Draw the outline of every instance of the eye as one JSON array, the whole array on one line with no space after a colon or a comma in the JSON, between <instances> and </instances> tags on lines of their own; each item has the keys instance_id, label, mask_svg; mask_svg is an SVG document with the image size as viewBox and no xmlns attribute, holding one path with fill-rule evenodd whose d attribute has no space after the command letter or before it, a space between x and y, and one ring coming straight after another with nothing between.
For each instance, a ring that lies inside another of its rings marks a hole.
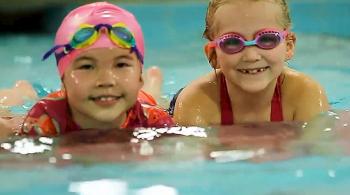
<instances>
[{"instance_id":1,"label":"eye","mask_svg":"<svg viewBox=\"0 0 350 195\"><path fill-rule=\"evenodd\" d=\"M235 35L230 35L228 36L223 38L219 45L220 45L220 47L225 53L232 54L236 53L243 49L244 44L243 43L240 37L239 37Z\"/></svg>"},{"instance_id":2,"label":"eye","mask_svg":"<svg viewBox=\"0 0 350 195\"><path fill-rule=\"evenodd\" d=\"M261 47L266 48L272 48L276 46L277 46L280 41L280 39L278 35L274 34L264 34L260 36L258 40L258 43Z\"/></svg>"},{"instance_id":3,"label":"eye","mask_svg":"<svg viewBox=\"0 0 350 195\"><path fill-rule=\"evenodd\" d=\"M90 70L94 68L95 67L91 64L82 64L78 66L77 69L84 70Z\"/></svg>"},{"instance_id":4,"label":"eye","mask_svg":"<svg viewBox=\"0 0 350 195\"><path fill-rule=\"evenodd\" d=\"M240 46L241 45L241 41L238 38L233 37L225 39L222 43L223 44L222 46L229 49L230 48L235 48Z\"/></svg>"},{"instance_id":5,"label":"eye","mask_svg":"<svg viewBox=\"0 0 350 195\"><path fill-rule=\"evenodd\" d=\"M118 68L123 68L132 66L131 65L131 64L124 62L119 62L117 63L116 64L117 69Z\"/></svg>"}]
</instances>

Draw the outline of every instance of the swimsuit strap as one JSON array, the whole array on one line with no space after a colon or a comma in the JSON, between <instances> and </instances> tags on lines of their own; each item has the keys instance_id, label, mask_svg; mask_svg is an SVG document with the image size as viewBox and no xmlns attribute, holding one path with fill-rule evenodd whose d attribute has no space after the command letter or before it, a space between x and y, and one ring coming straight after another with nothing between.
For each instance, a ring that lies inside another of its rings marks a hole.
<instances>
[{"instance_id":1,"label":"swimsuit strap","mask_svg":"<svg viewBox=\"0 0 350 195\"><path fill-rule=\"evenodd\" d=\"M220 77L220 97L221 115L221 125L232 125L234 122L233 114L232 109L230 98L228 92L224 75L221 72Z\"/></svg>"},{"instance_id":2,"label":"swimsuit strap","mask_svg":"<svg viewBox=\"0 0 350 195\"><path fill-rule=\"evenodd\" d=\"M226 84L225 78L223 74L220 74L220 95L221 117L221 125L233 125L234 123L234 115L232 109L231 103ZM271 101L271 108L270 121L283 121L283 115L281 90L281 86L283 82L284 81L280 78L282 77L278 77L275 89L272 100Z\"/></svg>"},{"instance_id":3,"label":"swimsuit strap","mask_svg":"<svg viewBox=\"0 0 350 195\"><path fill-rule=\"evenodd\" d=\"M282 101L281 88L283 81L280 75L277 80L277 81L273 97L271 103L271 109L270 120L273 121L283 121L283 116Z\"/></svg>"}]
</instances>

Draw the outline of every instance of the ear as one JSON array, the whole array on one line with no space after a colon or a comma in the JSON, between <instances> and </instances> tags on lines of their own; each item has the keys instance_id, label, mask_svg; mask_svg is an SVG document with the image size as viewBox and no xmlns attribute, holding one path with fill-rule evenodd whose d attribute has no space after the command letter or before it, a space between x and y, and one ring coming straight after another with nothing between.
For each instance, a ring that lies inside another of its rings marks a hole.
<instances>
[{"instance_id":1,"label":"ear","mask_svg":"<svg viewBox=\"0 0 350 195\"><path fill-rule=\"evenodd\" d=\"M296 38L296 37L295 33L291 32L289 32L286 38L286 57L285 61L287 61L293 58L295 50Z\"/></svg>"},{"instance_id":2,"label":"ear","mask_svg":"<svg viewBox=\"0 0 350 195\"><path fill-rule=\"evenodd\" d=\"M219 69L220 67L217 63L217 59L216 52L214 48L214 47L211 46L210 43L207 43L204 47L204 51L207 58L209 62L213 69Z\"/></svg>"}]
</instances>

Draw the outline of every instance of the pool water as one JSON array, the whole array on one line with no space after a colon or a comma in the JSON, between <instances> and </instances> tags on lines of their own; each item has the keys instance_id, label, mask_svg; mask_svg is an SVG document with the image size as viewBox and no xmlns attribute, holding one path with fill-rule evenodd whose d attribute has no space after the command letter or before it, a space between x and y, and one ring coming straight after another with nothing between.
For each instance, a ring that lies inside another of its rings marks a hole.
<instances>
[{"instance_id":1,"label":"pool water","mask_svg":"<svg viewBox=\"0 0 350 195\"><path fill-rule=\"evenodd\" d=\"M255 124L238 125L231 127L215 127L206 129L195 127L163 129L154 130L150 129L139 129L135 132L128 131L92 130L77 132L53 139L43 137L35 139L21 138L14 138L2 143L0 149L0 180L2 184L0 194L97 194L117 194L121 195L132 194L164 194L168 195L177 194L267 194L342 194L349 190L350 180L349 157L350 151L349 136L349 128L341 126L325 132L323 126L335 122L334 118L340 117L338 125L343 125L346 118L350 117L350 111L343 115L326 115L321 119L328 122L319 127L311 122L308 126L293 123ZM301 135L302 130L308 132Z\"/></svg>"},{"instance_id":2,"label":"pool water","mask_svg":"<svg viewBox=\"0 0 350 195\"><path fill-rule=\"evenodd\" d=\"M147 136L132 135L115 132L111 139L103 133L80 134L54 139L19 140L15 139L0 143L0 177L1 185L0 194L150 194L343 194L350 190L349 162L348 127L350 116L347 111L350 106L350 69L348 65L350 46L349 16L350 3L346 1L291 1L291 8L294 30L297 34L297 50L295 58L289 62L290 66L311 76L323 85L333 108L341 110L342 115L327 113L309 124L256 124L246 127L234 126L227 134L228 141L224 143L220 137L221 128L208 129L192 128L189 132L173 133L187 136L162 136L147 140ZM179 89L195 78L211 70L202 50L205 40L201 37L203 29L206 3L185 3L123 4L122 6L134 12L143 27L146 44L145 66L159 65L164 73L163 96L170 97ZM43 63L40 56L52 47L54 30L51 35L44 34L34 35L21 34L0 36L1 79L0 88L12 86L16 80L25 79L41 85L52 91L61 87L53 57ZM268 132L272 129L285 129L289 132L315 132L320 136L310 136L306 141L291 133L278 135L272 134L234 135L230 133L241 128L258 132ZM237 140L245 140L242 146ZM148 131L154 136L154 131ZM93 192L98 189L99 193Z\"/></svg>"}]
</instances>

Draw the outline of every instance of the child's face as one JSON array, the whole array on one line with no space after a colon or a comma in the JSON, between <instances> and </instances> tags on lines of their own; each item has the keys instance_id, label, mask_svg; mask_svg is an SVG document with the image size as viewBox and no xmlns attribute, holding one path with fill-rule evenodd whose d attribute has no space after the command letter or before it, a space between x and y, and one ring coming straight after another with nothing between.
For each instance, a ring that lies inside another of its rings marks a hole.
<instances>
[{"instance_id":1,"label":"child's face","mask_svg":"<svg viewBox=\"0 0 350 195\"><path fill-rule=\"evenodd\" d=\"M288 47L285 40L282 40L278 46L272 49L266 50L253 46L245 47L241 52L233 54L225 54L220 48L216 47L217 64L224 74L227 80L246 91L253 92L257 92L264 89L281 74L287 57L287 53L294 48L294 45ZM282 25L278 22L279 17L282 17L282 11L280 6L272 1L259 1L257 2L244 0L240 0L225 4L218 9L215 14L214 28L216 30L214 34L216 38L226 33L233 32L240 34L248 40L252 40L256 37L253 37L256 32L266 28L273 28L283 32ZM255 70L259 70L259 72L253 71Z\"/></svg>"},{"instance_id":2,"label":"child's face","mask_svg":"<svg viewBox=\"0 0 350 195\"><path fill-rule=\"evenodd\" d=\"M88 50L81 53L72 63L67 69L64 74L63 80L63 84L66 91L68 102L75 122L83 128L114 128L118 127L124 122L126 115L126 111L132 107L136 102L138 93L144 83L141 77L141 65L134 53L130 53L130 49L123 49L116 47L112 48L97 48Z\"/></svg>"}]
</instances>

